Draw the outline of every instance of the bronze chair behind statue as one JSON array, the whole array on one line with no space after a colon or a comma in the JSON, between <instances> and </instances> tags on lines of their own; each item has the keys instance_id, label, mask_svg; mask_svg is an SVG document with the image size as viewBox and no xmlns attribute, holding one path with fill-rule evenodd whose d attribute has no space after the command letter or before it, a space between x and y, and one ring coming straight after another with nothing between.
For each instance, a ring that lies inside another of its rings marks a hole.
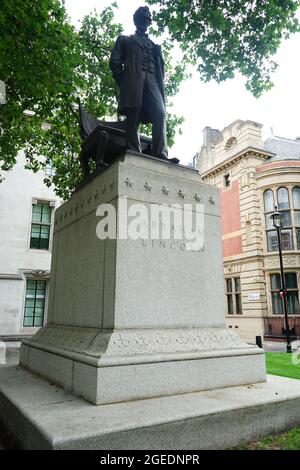
<instances>
[{"instance_id":1,"label":"bronze chair behind statue","mask_svg":"<svg viewBox=\"0 0 300 470\"><path fill-rule=\"evenodd\" d=\"M90 174L89 160L91 159L96 162L96 174L105 166L110 164L123 153L126 151L126 144L125 121L101 121L88 114L78 98L79 108L79 122L82 140L82 146L80 154L80 161L83 172L86 177ZM141 135L141 142L142 152L151 156L151 149L152 139Z\"/></svg>"}]
</instances>

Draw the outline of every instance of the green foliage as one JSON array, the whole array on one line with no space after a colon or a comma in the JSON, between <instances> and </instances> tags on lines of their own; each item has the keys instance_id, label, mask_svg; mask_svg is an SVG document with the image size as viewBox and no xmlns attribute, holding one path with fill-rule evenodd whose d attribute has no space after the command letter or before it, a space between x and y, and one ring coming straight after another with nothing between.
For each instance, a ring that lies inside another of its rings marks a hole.
<instances>
[{"instance_id":1,"label":"green foliage","mask_svg":"<svg viewBox=\"0 0 300 470\"><path fill-rule=\"evenodd\" d=\"M300 4L298 0L208 0L148 0L148 4L158 6L154 18L158 27L158 34L167 31L173 41L178 41L186 59L197 66L201 79L206 82L212 79L220 82L233 77L235 72L239 71L246 79L246 87L257 97L272 87L271 75L278 65L271 58L277 51L282 39L299 30L299 24L295 16L297 9Z\"/></svg>"},{"instance_id":2,"label":"green foliage","mask_svg":"<svg viewBox=\"0 0 300 470\"><path fill-rule=\"evenodd\" d=\"M0 79L6 83L7 104L0 106L0 169L2 177L14 166L19 150L23 149L26 157L26 167L34 171L38 171L49 163L56 169L56 175L45 177L45 182L49 187L52 183L58 196L67 198L82 175L78 158L81 142L78 123L75 115L70 111L78 95L84 106L91 114L100 119L116 114L118 90L109 68L109 60L110 52L118 35L122 32L122 26L114 21L114 3L99 13L95 11L84 18L78 32L70 24L62 0L1 0L0 11ZM173 68L170 55L167 59L167 94L174 96L184 75L183 65L178 64ZM169 143L173 144L176 131L183 119L170 114L168 122ZM29 109L36 113L33 117L25 117L24 111Z\"/></svg>"}]
</instances>

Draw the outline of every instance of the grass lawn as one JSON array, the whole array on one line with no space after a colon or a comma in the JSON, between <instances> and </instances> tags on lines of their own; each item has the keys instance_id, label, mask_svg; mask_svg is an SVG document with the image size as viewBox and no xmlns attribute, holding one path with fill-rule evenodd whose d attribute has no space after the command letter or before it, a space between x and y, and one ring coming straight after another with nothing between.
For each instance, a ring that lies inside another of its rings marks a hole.
<instances>
[{"instance_id":1,"label":"grass lawn","mask_svg":"<svg viewBox=\"0 0 300 470\"><path fill-rule=\"evenodd\" d=\"M297 365L292 364L292 355L285 352L279 353L275 353L267 352L266 357L267 373L269 374L287 377L291 378L300 379L300 363Z\"/></svg>"},{"instance_id":2,"label":"grass lawn","mask_svg":"<svg viewBox=\"0 0 300 470\"><path fill-rule=\"evenodd\" d=\"M241 450L300 450L300 428L294 429L286 433L278 435L269 436L259 441L241 445L236 449Z\"/></svg>"},{"instance_id":3,"label":"grass lawn","mask_svg":"<svg viewBox=\"0 0 300 470\"><path fill-rule=\"evenodd\" d=\"M300 450L300 427L283 434L273 436L269 436L259 441L242 445L237 448L240 450ZM275 353L267 352L266 357L267 373L270 374L292 378L300 380L300 364L296 365L292 364L292 354L288 354L284 352L280 353Z\"/></svg>"}]
</instances>

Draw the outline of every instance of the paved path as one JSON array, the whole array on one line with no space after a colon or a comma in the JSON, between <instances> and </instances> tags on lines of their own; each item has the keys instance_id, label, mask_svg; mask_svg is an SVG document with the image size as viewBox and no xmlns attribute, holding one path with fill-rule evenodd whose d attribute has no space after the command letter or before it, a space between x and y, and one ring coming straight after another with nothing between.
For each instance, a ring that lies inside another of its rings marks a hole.
<instances>
[{"instance_id":1,"label":"paved path","mask_svg":"<svg viewBox=\"0 0 300 470\"><path fill-rule=\"evenodd\" d=\"M263 343L263 347L266 352L285 352L286 350L286 343L284 342L278 342L272 341L274 342L269 341Z\"/></svg>"}]
</instances>

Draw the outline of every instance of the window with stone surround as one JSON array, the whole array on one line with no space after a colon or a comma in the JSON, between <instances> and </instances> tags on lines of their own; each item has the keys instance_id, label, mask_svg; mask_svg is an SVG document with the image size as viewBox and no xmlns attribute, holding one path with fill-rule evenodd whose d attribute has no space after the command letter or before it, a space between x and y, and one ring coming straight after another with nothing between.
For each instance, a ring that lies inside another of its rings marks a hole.
<instances>
[{"instance_id":1,"label":"window with stone surround","mask_svg":"<svg viewBox=\"0 0 300 470\"><path fill-rule=\"evenodd\" d=\"M297 280L297 273L293 272L289 273L285 273L285 280L287 292L287 304L288 314L294 315L300 313L299 302L299 292ZM284 315L283 309L282 300L280 296L281 283L280 278L280 273L274 273L270 275L271 294L272 302L272 311L273 315Z\"/></svg>"},{"instance_id":2,"label":"window with stone surround","mask_svg":"<svg viewBox=\"0 0 300 470\"><path fill-rule=\"evenodd\" d=\"M52 208L49 203L41 202L34 202L32 206L32 218L31 229L30 244L30 248L48 250L49 246L51 223Z\"/></svg>"},{"instance_id":3,"label":"window with stone surround","mask_svg":"<svg viewBox=\"0 0 300 470\"><path fill-rule=\"evenodd\" d=\"M42 280L27 279L26 286L25 304L23 324L24 327L38 327L43 325L44 317L45 302L46 292L46 281Z\"/></svg>"},{"instance_id":4,"label":"window with stone surround","mask_svg":"<svg viewBox=\"0 0 300 470\"><path fill-rule=\"evenodd\" d=\"M267 248L269 252L278 251L278 246L277 231L274 229L271 217L272 212L277 208L282 213L283 217L282 221L283 227L281 230L281 236L282 250L287 251L296 249L300 249L300 187L280 187L276 188L268 189L263 193L264 201L265 225L266 230Z\"/></svg>"},{"instance_id":5,"label":"window with stone surround","mask_svg":"<svg viewBox=\"0 0 300 470\"><path fill-rule=\"evenodd\" d=\"M226 294L227 314L230 315L241 315L242 313L241 287L240 277L234 277L225 279L226 287Z\"/></svg>"}]
</instances>

